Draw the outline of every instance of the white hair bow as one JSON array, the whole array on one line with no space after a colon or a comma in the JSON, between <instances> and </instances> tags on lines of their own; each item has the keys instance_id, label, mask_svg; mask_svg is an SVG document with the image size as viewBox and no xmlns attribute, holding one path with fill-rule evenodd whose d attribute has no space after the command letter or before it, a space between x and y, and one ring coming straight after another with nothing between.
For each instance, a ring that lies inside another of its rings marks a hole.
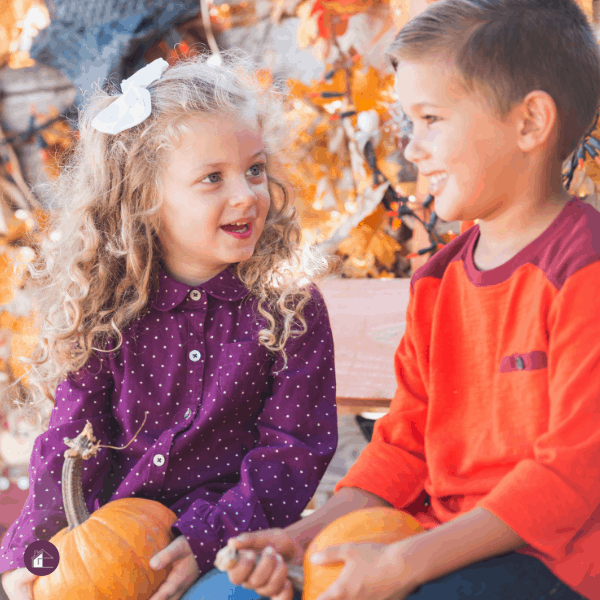
<instances>
[{"instance_id":1,"label":"white hair bow","mask_svg":"<svg viewBox=\"0 0 600 600\"><path fill-rule=\"evenodd\" d=\"M121 83L122 94L109 106L98 114L92 121L92 126L97 130L104 133L115 134L135 126L144 121L151 114L151 99L150 94L146 87L153 82L160 78L170 64L160 57L138 71L128 79L124 79Z\"/></svg>"}]
</instances>

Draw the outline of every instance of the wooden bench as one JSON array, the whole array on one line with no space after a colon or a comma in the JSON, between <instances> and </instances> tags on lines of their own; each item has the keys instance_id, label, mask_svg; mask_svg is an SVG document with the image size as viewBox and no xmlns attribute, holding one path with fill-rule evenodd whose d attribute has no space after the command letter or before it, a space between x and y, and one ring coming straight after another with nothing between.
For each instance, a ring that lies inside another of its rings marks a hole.
<instances>
[{"instance_id":1,"label":"wooden bench","mask_svg":"<svg viewBox=\"0 0 600 600\"><path fill-rule=\"evenodd\" d=\"M410 279L346 279L337 278L316 280L327 304L333 333L334 343L338 413L359 413L368 412L387 413L396 390L396 384L393 361L395 352L404 332L406 311L409 299Z\"/></svg>"}]
</instances>

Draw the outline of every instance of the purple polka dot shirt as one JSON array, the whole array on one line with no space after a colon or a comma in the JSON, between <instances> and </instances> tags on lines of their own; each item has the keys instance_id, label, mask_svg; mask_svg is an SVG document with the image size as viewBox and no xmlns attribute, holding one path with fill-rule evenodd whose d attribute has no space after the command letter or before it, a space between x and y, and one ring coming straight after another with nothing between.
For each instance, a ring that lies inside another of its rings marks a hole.
<instances>
[{"instance_id":1,"label":"purple polka dot shirt","mask_svg":"<svg viewBox=\"0 0 600 600\"><path fill-rule=\"evenodd\" d=\"M257 309L257 302L235 275L234 264L204 283L192 288L161 271L159 286L147 313L123 331L123 347L115 353L93 355L85 368L58 384L48 430L36 439L29 464L30 494L18 519L9 528L0 547L0 572L24 566L24 549L36 539L49 539L67 525L62 502L61 478L65 450L64 437L75 438L89 420L99 443L119 447L127 445L141 426L147 410L146 422L134 441L122 450L100 448L96 457L82 462L82 484L87 507L90 513L113 500L129 497L155 499L171 509L179 519L171 529L176 536L184 535L193 550L201 575L212 569L216 554L229 540L245 531L287 526L300 518L332 459L337 446L336 392L333 341L327 308L319 290L313 285L311 301L303 309L309 331L287 341L288 367L277 375L284 363L279 352L274 356L258 343L258 331L268 325Z\"/></svg>"}]
</instances>

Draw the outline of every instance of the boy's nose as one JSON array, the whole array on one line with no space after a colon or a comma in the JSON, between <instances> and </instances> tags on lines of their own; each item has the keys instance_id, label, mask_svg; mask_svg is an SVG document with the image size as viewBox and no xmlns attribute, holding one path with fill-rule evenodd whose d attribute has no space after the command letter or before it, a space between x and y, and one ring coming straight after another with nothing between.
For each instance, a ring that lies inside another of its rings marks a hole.
<instances>
[{"instance_id":1,"label":"boy's nose","mask_svg":"<svg viewBox=\"0 0 600 600\"><path fill-rule=\"evenodd\" d=\"M423 152L416 143L414 136L409 142L404 151L404 158L408 161L414 163L418 166L419 161L423 158Z\"/></svg>"}]
</instances>

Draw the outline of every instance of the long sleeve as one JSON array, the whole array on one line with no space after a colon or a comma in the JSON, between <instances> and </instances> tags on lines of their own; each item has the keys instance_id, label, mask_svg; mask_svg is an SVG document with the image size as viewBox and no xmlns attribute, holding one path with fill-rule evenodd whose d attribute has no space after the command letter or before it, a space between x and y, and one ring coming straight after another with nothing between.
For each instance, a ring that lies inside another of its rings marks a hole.
<instances>
[{"instance_id":1,"label":"long sleeve","mask_svg":"<svg viewBox=\"0 0 600 600\"><path fill-rule=\"evenodd\" d=\"M406 317L406 328L395 354L394 361L397 389L391 404L389 413L377 420L371 440L347 473L334 487L335 494L342 487L356 487L372 493L389 502L397 509L401 509L416 499L422 491L427 472L424 444L424 435L428 402L426 388L427 358L428 330L427 319L416 310L414 291L411 285Z\"/></svg>"},{"instance_id":2,"label":"long sleeve","mask_svg":"<svg viewBox=\"0 0 600 600\"><path fill-rule=\"evenodd\" d=\"M270 389L265 393L264 406L257 419L258 440L242 459L238 482L226 489L217 500L215 496L216 483L199 486L171 507L180 519L172 527L176 535L183 534L194 551L202 574L211 569L217 552L229 539L243 532L285 526L297 521L310 500L334 455L337 445L337 418L333 339L327 309L321 294L315 289L304 310L308 331L298 338L289 338L286 347L288 364L285 370L270 377ZM279 353L270 373L280 370L283 364Z\"/></svg>"},{"instance_id":3,"label":"long sleeve","mask_svg":"<svg viewBox=\"0 0 600 600\"><path fill-rule=\"evenodd\" d=\"M600 506L600 352L600 324L594 304L600 293L600 263L595 262L571 276L554 300L548 316L549 338L548 372L549 406L547 431L537 437L530 457L519 461L478 504L498 516L530 545L555 560L564 559L571 541L581 532L587 520L589 528Z\"/></svg>"},{"instance_id":4,"label":"long sleeve","mask_svg":"<svg viewBox=\"0 0 600 600\"><path fill-rule=\"evenodd\" d=\"M64 437L75 438L90 420L94 435L101 443L110 444L110 401L113 382L107 358L100 359L92 355L85 367L78 373L70 375L57 386L55 397L56 403L51 413L48 430L35 439L29 466L30 492L20 515L7 531L0 548L0 572L24 567L24 552L27 546L38 539L48 540L67 525L62 496L61 478L65 452L68 448L63 441ZM100 448L96 457L85 461L82 466L82 485L87 507L91 514L94 510L94 502L103 486L103 478L110 468L110 449Z\"/></svg>"}]
</instances>

